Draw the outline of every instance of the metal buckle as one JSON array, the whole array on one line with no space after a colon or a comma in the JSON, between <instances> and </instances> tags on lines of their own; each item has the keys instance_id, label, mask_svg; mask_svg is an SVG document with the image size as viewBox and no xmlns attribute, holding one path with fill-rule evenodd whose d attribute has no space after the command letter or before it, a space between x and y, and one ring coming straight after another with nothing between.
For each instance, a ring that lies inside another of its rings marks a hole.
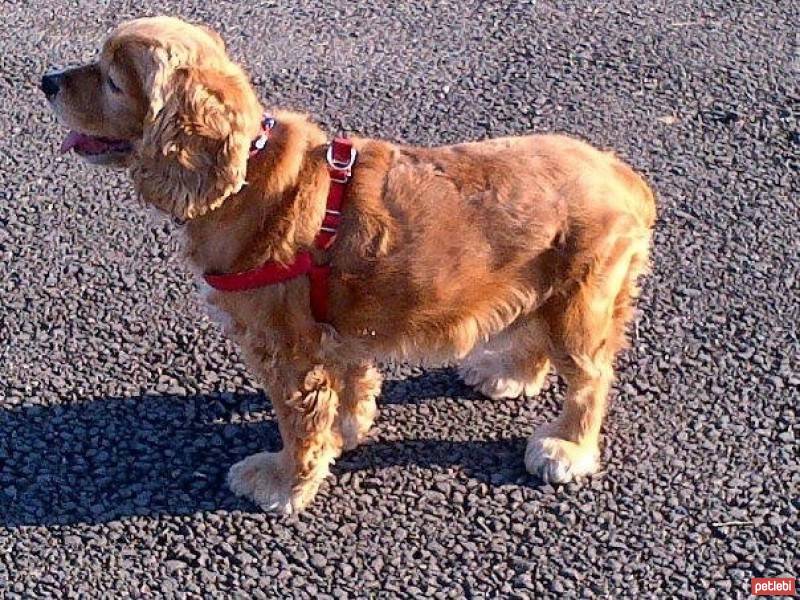
<instances>
[{"instance_id":1,"label":"metal buckle","mask_svg":"<svg viewBox=\"0 0 800 600\"><path fill-rule=\"evenodd\" d=\"M263 132L253 143L253 147L257 150L263 150L267 143L269 138L269 133Z\"/></svg>"},{"instance_id":2,"label":"metal buckle","mask_svg":"<svg viewBox=\"0 0 800 600\"><path fill-rule=\"evenodd\" d=\"M346 171L348 176L351 174L351 170L356 158L356 152L355 148L351 146L349 160L345 162L336 161L333 156L333 142L327 146L326 159L330 167L334 169Z\"/></svg>"}]
</instances>

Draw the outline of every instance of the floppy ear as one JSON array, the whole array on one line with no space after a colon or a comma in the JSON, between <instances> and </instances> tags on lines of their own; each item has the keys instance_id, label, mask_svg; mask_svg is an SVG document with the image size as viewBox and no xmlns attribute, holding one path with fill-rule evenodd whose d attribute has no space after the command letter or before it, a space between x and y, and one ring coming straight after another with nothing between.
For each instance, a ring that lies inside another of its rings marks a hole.
<instances>
[{"instance_id":1,"label":"floppy ear","mask_svg":"<svg viewBox=\"0 0 800 600\"><path fill-rule=\"evenodd\" d=\"M169 58L163 61L145 84L151 106L145 120L142 141L132 162L131 173L137 190L145 201L181 219L189 219L200 216L216 208L230 195L239 191L245 181L251 139L258 133L261 116L260 107L245 74L234 65L191 67L170 67Z\"/></svg>"}]
</instances>

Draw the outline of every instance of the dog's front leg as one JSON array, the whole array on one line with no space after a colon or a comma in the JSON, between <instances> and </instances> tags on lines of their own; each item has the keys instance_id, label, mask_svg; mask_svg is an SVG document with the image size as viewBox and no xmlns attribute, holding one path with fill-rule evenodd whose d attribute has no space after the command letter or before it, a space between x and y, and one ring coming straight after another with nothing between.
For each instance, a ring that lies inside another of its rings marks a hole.
<instances>
[{"instance_id":1,"label":"dog's front leg","mask_svg":"<svg viewBox=\"0 0 800 600\"><path fill-rule=\"evenodd\" d=\"M273 370L274 379L264 381L275 408L284 449L276 453L264 452L247 457L230 468L228 479L231 490L238 495L248 497L264 509L287 514L301 510L313 499L321 482L329 472L330 462L341 453L342 437L332 430L339 402L339 385L332 371L319 364L299 371L295 368ZM294 374L287 378L287 371Z\"/></svg>"}]
</instances>

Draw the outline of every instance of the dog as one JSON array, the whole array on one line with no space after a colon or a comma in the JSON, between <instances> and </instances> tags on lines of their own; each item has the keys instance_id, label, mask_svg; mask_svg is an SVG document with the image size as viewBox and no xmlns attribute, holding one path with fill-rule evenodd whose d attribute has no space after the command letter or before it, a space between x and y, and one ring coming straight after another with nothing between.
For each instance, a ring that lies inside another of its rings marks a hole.
<instances>
[{"instance_id":1,"label":"dog","mask_svg":"<svg viewBox=\"0 0 800 600\"><path fill-rule=\"evenodd\" d=\"M459 361L462 380L492 399L537 395L552 365L569 385L560 417L532 433L523 456L527 470L548 482L567 482L598 470L600 433L617 353L625 344L626 323L631 320L639 275L646 271L656 212L654 194L642 178L613 154L562 135L529 135L430 148L406 146L373 139L338 140L338 148L305 114L275 110L268 119L244 70L229 58L222 38L209 28L166 16L124 22L109 34L96 62L43 76L42 88L59 122L71 130L61 147L95 164L126 167L141 200L182 223L189 264L203 278L205 300L226 331L241 346L246 362L273 402L283 444L280 452L254 454L232 466L227 477L231 490L266 509L286 514L302 510L314 498L334 459L363 440L373 423L381 382L376 360L401 360L425 363ZM265 270L284 279L241 287L242 280ZM339 210L329 208L334 191L344 198ZM231 289L207 284L215 278L234 283Z\"/></svg>"}]
</instances>

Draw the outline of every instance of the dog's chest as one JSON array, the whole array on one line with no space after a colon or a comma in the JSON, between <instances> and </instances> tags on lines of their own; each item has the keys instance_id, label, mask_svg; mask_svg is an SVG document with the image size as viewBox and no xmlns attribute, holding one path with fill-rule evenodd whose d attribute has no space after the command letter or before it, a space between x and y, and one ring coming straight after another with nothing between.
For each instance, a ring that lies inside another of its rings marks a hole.
<instances>
[{"instance_id":1,"label":"dog's chest","mask_svg":"<svg viewBox=\"0 0 800 600\"><path fill-rule=\"evenodd\" d=\"M226 335L231 335L234 330L235 321L232 314L225 309L220 301L219 292L213 288L200 276L196 276L195 281L199 296L208 317L213 321L220 325Z\"/></svg>"}]
</instances>

